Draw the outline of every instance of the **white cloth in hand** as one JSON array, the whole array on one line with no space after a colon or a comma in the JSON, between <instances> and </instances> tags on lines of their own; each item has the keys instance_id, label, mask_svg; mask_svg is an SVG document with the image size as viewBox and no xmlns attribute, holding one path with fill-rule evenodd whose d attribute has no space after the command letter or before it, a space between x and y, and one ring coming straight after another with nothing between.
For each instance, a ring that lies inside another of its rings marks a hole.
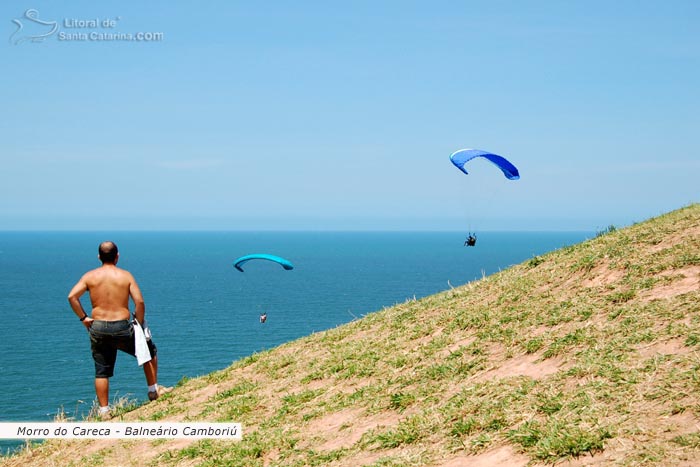
<instances>
[{"instance_id":1,"label":"white cloth in hand","mask_svg":"<svg viewBox=\"0 0 700 467\"><path fill-rule=\"evenodd\" d=\"M144 330L138 322L137 320L134 320L133 325L134 329L135 345L135 353L139 367L151 360L150 352L148 347Z\"/></svg>"}]
</instances>

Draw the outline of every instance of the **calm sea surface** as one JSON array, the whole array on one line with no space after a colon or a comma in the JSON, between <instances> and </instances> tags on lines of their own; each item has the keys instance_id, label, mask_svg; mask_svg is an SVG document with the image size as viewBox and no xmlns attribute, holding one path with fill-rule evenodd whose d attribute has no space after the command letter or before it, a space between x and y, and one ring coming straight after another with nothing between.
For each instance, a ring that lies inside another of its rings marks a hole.
<instances>
[{"instance_id":1,"label":"calm sea surface","mask_svg":"<svg viewBox=\"0 0 700 467\"><path fill-rule=\"evenodd\" d=\"M463 247L463 233L293 232L147 232L90 233L42 232L0 232L0 308L4 321L0 342L0 421L50 421L60 409L79 419L89 410L95 397L93 384L94 370L87 333L67 304L68 291L86 270L98 267L97 246L103 239L117 242L121 257L118 265L133 272L146 299L146 315L159 351L159 384L174 385L184 377L194 377L220 369L245 356L315 332L325 330L414 297L418 298L461 285L554 249L577 243L593 236L592 232L480 233L476 248ZM119 354L109 396L145 400L146 388L143 373L131 356ZM290 272L269 261L248 262L244 274L232 268L233 259L251 253L269 253L285 257L296 266ZM258 322L262 311L269 315L266 324ZM82 298L85 308L90 310L87 295ZM7 440L0 447L13 446Z\"/></svg>"}]
</instances>

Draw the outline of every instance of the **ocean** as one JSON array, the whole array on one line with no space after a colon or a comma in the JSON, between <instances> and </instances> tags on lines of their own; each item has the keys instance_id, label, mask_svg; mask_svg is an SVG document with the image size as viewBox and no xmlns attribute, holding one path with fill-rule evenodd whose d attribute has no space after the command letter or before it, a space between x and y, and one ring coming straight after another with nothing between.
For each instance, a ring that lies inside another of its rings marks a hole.
<instances>
[{"instance_id":1,"label":"ocean","mask_svg":"<svg viewBox=\"0 0 700 467\"><path fill-rule=\"evenodd\" d=\"M146 301L146 314L159 354L159 384L172 386L185 377L191 378L224 368L240 358L313 333L329 329L414 297L419 298L462 285L536 256L595 236L593 232L482 232L475 247L463 247L465 234L458 232L111 232L0 232L0 310L5 320L0 345L0 421L51 421L59 411L79 420L90 410L94 399L94 370L87 333L68 305L67 294L83 273L98 266L97 247L102 240L114 240L120 251L119 266L133 272ZM110 387L110 399L125 397L139 401L146 400L145 376L132 357L120 353ZM250 253L269 253L287 258L296 268L288 271L274 263L262 260L248 262L241 273L232 267L234 259ZM18 442L1 441L2 449L17 446ZM85 294L82 305L89 311L89 299ZM264 311L268 319L263 325L258 318Z\"/></svg>"}]
</instances>

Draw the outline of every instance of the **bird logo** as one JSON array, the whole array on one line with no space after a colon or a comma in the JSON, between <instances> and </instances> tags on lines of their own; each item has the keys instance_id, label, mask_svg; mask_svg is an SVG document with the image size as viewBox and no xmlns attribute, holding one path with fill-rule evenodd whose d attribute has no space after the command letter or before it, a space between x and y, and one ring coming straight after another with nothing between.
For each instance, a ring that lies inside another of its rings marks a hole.
<instances>
[{"instance_id":1,"label":"bird logo","mask_svg":"<svg viewBox=\"0 0 700 467\"><path fill-rule=\"evenodd\" d=\"M35 9L27 9L21 19L13 19L12 22L18 27L10 37L10 42L14 45L18 45L25 42L31 42L35 43L42 42L47 38L55 34L59 27L57 21L43 21L38 18L38 11Z\"/></svg>"}]
</instances>

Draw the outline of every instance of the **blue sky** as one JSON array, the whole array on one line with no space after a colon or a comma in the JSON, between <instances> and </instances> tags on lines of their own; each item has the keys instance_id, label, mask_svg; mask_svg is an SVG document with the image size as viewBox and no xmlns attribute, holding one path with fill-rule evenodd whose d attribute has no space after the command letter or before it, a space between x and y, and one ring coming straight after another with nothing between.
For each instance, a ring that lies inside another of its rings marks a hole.
<instances>
[{"instance_id":1,"label":"blue sky","mask_svg":"<svg viewBox=\"0 0 700 467\"><path fill-rule=\"evenodd\" d=\"M700 3L692 1L654 2L464 1L237 2L113 1L10 1L0 3L0 100L5 114L0 121L0 230L35 229L96 230L133 229L594 230L633 223L699 201L696 173L700 167ZM449 163L449 154L463 147L486 149L505 156L521 169L520 181L507 181L495 167L476 162L466 176ZM64 40L67 33L163 33L158 41ZM24 17L27 9L37 10L39 20L58 23L58 30L38 43L22 39L46 33ZM67 28L74 21L99 20L99 27Z\"/></svg>"}]
</instances>

